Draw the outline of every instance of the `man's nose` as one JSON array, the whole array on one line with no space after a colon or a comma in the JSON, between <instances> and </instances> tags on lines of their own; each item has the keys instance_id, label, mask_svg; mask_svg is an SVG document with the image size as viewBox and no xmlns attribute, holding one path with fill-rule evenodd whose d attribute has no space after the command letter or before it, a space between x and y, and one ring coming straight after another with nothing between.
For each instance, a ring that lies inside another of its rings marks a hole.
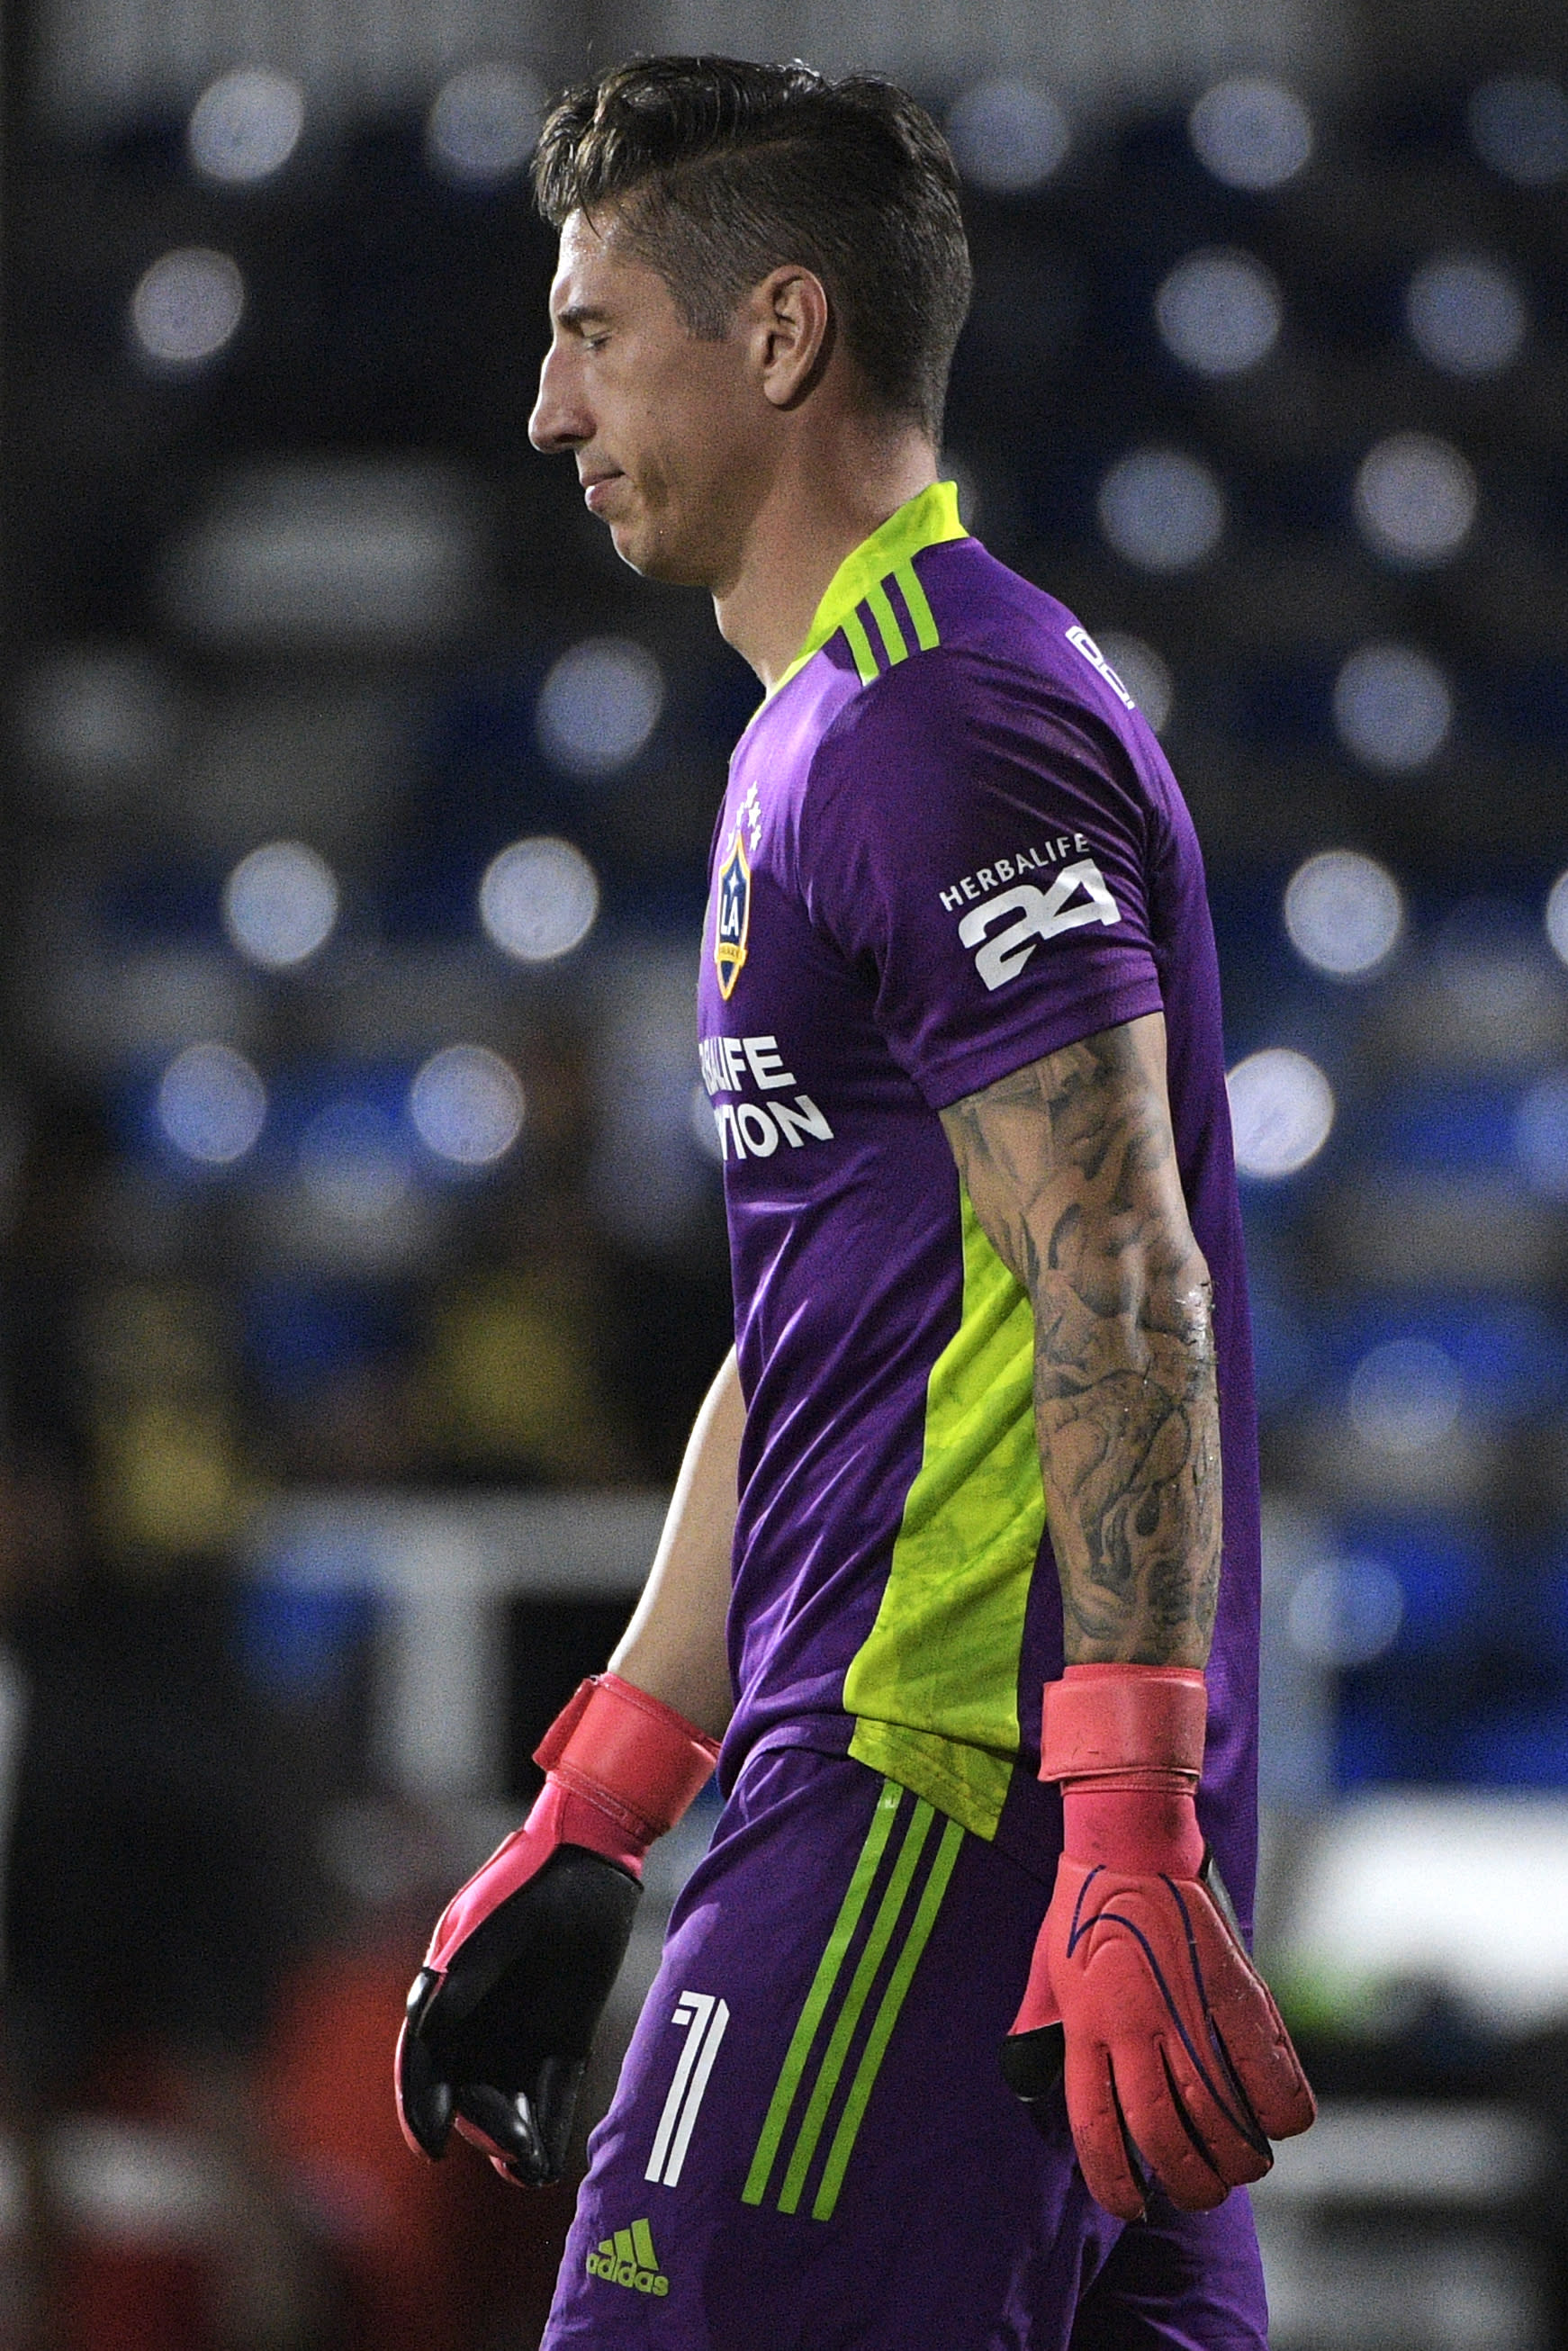
<instances>
[{"instance_id":1,"label":"man's nose","mask_svg":"<svg viewBox=\"0 0 1568 2351\"><path fill-rule=\"evenodd\" d=\"M542 364L538 396L528 424L528 436L535 448L547 455L568 452L591 437L591 426L584 414L580 400L574 392L568 353L559 345L552 345Z\"/></svg>"}]
</instances>

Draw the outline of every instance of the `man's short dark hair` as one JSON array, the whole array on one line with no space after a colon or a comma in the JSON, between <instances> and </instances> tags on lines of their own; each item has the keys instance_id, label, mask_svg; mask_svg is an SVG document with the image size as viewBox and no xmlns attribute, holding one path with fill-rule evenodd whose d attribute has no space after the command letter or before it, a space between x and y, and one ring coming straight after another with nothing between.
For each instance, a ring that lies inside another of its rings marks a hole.
<instances>
[{"instance_id":1,"label":"man's short dark hair","mask_svg":"<svg viewBox=\"0 0 1568 2351\"><path fill-rule=\"evenodd\" d=\"M953 157L932 119L908 94L880 77L854 76L833 82L802 63L758 64L719 57L660 57L628 61L567 92L547 118L532 170L540 211L559 229L573 212L613 206L631 248L663 275L692 333L715 340L725 335L744 296L776 266L795 262L821 278L874 407L917 420L938 439L951 356L969 303L971 275Z\"/></svg>"}]
</instances>

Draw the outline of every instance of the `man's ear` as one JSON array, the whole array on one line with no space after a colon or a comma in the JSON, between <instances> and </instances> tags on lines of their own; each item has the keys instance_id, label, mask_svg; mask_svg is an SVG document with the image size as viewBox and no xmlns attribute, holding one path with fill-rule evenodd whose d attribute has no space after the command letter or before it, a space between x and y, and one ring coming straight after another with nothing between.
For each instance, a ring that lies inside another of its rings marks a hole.
<instances>
[{"instance_id":1,"label":"man's ear","mask_svg":"<svg viewBox=\"0 0 1568 2351\"><path fill-rule=\"evenodd\" d=\"M751 347L763 395L775 407L784 411L797 405L816 386L826 366L835 340L832 308L821 277L800 265L783 265L755 287L748 305Z\"/></svg>"}]
</instances>

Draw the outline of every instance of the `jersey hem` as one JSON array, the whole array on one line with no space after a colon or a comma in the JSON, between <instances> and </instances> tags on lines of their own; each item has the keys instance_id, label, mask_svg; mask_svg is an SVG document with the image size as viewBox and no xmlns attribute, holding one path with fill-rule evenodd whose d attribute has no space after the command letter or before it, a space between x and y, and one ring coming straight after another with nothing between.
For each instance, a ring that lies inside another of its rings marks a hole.
<instances>
[{"instance_id":1,"label":"jersey hem","mask_svg":"<svg viewBox=\"0 0 1568 2351\"><path fill-rule=\"evenodd\" d=\"M733 1757L727 1747L722 1749L716 1777L721 1793L727 1800L751 1762L772 1752L801 1749L842 1760L847 1755L854 1719L844 1714L811 1713L776 1722L749 1740Z\"/></svg>"},{"instance_id":2,"label":"jersey hem","mask_svg":"<svg viewBox=\"0 0 1568 2351\"><path fill-rule=\"evenodd\" d=\"M852 1759L904 1786L985 1842L994 1843L1017 1760L988 1749L968 1747L937 1734L862 1717L857 1721L847 1750ZM993 1793L974 1786L975 1774L999 1786ZM972 1776L963 1776L966 1763Z\"/></svg>"},{"instance_id":3,"label":"jersey hem","mask_svg":"<svg viewBox=\"0 0 1568 2351\"><path fill-rule=\"evenodd\" d=\"M1019 1758L904 1725L843 1713L806 1715L771 1725L737 1758L722 1757L718 1775L722 1793L727 1798L750 1765L770 1753L803 1750L836 1760L850 1759L926 1799L941 1813L988 1842L997 1841L1008 1794L1019 1766ZM1001 1785L998 1800L977 1792L973 1783L976 1765L986 1778L995 1775Z\"/></svg>"}]
</instances>

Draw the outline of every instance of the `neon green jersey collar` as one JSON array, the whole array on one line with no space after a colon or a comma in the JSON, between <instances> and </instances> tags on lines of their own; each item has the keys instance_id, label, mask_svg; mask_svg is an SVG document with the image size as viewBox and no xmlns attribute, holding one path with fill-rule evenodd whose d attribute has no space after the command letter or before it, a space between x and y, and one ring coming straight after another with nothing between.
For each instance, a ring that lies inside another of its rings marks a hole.
<instances>
[{"instance_id":1,"label":"neon green jersey collar","mask_svg":"<svg viewBox=\"0 0 1568 2351\"><path fill-rule=\"evenodd\" d=\"M841 627L848 614L896 567L927 547L967 537L958 513L957 486L949 480L935 483L904 504L844 559L821 601L802 647L773 689L775 695Z\"/></svg>"}]
</instances>

